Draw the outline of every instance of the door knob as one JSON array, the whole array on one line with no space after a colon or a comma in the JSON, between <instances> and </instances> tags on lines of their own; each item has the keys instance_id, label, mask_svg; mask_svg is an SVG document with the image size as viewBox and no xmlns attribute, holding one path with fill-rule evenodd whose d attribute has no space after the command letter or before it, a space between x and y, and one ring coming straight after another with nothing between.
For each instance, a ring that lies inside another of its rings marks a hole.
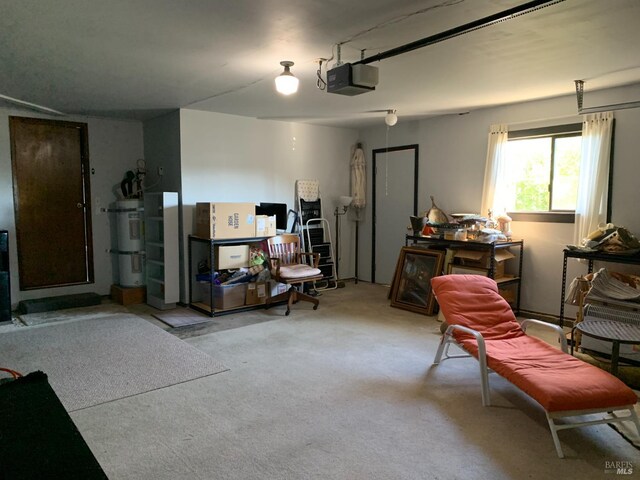
<instances>
[{"instance_id":1,"label":"door knob","mask_svg":"<svg viewBox=\"0 0 640 480\"><path fill-rule=\"evenodd\" d=\"M77 204L77 208L79 208L79 209L84 207L83 203L78 202Z\"/></svg>"}]
</instances>

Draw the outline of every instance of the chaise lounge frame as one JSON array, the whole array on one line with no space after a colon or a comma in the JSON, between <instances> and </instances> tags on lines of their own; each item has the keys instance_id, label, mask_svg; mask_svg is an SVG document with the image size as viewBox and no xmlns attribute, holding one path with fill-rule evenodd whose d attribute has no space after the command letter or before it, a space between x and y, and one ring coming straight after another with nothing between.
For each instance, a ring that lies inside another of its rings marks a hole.
<instances>
[{"instance_id":1,"label":"chaise lounge frame","mask_svg":"<svg viewBox=\"0 0 640 480\"><path fill-rule=\"evenodd\" d=\"M443 360L449 359L473 357L478 361L481 385L482 406L491 406L489 379L489 373L493 371L488 367L487 352L484 336L480 332L462 325L450 324L442 336L433 363L438 366ZM564 454L558 435L558 431L568 429L601 424L610 424L621 423L625 421L632 421L640 435L640 421L633 404L618 406L577 410L548 411L544 409L558 458L564 458ZM557 333L562 352L569 355L566 338L562 329L558 326L537 320L527 319L518 322L524 333L530 324L534 324L551 329ZM453 336L456 331L471 335L475 340L478 349L477 358L469 353ZM556 423L556 420L602 413L608 414L612 417L603 417L595 420L575 421L568 423ZM449 348L452 344L461 349L466 354L449 355ZM619 415L628 411L627 415L621 416Z\"/></svg>"}]
</instances>

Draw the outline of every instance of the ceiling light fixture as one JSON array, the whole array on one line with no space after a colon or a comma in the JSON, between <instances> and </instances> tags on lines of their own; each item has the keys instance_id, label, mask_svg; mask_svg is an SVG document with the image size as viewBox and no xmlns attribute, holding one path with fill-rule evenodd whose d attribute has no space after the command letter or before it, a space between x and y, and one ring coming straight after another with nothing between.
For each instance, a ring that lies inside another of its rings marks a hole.
<instances>
[{"instance_id":1,"label":"ceiling light fixture","mask_svg":"<svg viewBox=\"0 0 640 480\"><path fill-rule=\"evenodd\" d=\"M391 110L387 110L387 113L385 117L385 122L387 126L393 126L397 124L398 118L396 114L396 110L395 110L389 109Z\"/></svg>"},{"instance_id":2,"label":"ceiling light fixture","mask_svg":"<svg viewBox=\"0 0 640 480\"><path fill-rule=\"evenodd\" d=\"M299 83L299 80L291 73L290 69L295 63L291 61L281 61L280 64L284 67L284 71L275 79L276 90L280 93L284 95L289 95L297 92Z\"/></svg>"}]
</instances>

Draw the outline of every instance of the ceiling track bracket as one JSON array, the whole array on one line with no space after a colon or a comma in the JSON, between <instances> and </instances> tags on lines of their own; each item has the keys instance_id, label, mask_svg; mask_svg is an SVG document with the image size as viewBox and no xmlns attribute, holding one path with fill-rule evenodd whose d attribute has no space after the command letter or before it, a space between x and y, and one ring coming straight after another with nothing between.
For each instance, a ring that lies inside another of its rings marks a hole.
<instances>
[{"instance_id":1,"label":"ceiling track bracket","mask_svg":"<svg viewBox=\"0 0 640 480\"><path fill-rule=\"evenodd\" d=\"M584 95L584 80L575 80L575 85L577 102L578 112L580 114L586 114L610 111L634 108L640 108L640 101L627 102L615 104L587 107L583 107Z\"/></svg>"}]
</instances>

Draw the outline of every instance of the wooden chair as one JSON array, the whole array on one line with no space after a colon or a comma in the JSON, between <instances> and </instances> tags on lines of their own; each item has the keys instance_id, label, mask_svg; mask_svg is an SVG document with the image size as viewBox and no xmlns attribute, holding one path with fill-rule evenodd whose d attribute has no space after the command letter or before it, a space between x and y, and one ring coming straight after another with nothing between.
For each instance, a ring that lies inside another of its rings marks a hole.
<instances>
[{"instance_id":1,"label":"wooden chair","mask_svg":"<svg viewBox=\"0 0 640 480\"><path fill-rule=\"evenodd\" d=\"M300 236L293 234L283 234L268 239L268 248L271 265L272 276L276 281L289 285L288 290L268 300L267 307L272 303L287 299L287 309L285 314L289 316L291 305L301 300L313 303L313 310L317 309L319 302L317 298L304 293L302 289L305 282L317 281L323 278L322 272L317 267L321 256L317 253L300 252ZM311 258L312 267L306 262L307 258Z\"/></svg>"}]
</instances>

